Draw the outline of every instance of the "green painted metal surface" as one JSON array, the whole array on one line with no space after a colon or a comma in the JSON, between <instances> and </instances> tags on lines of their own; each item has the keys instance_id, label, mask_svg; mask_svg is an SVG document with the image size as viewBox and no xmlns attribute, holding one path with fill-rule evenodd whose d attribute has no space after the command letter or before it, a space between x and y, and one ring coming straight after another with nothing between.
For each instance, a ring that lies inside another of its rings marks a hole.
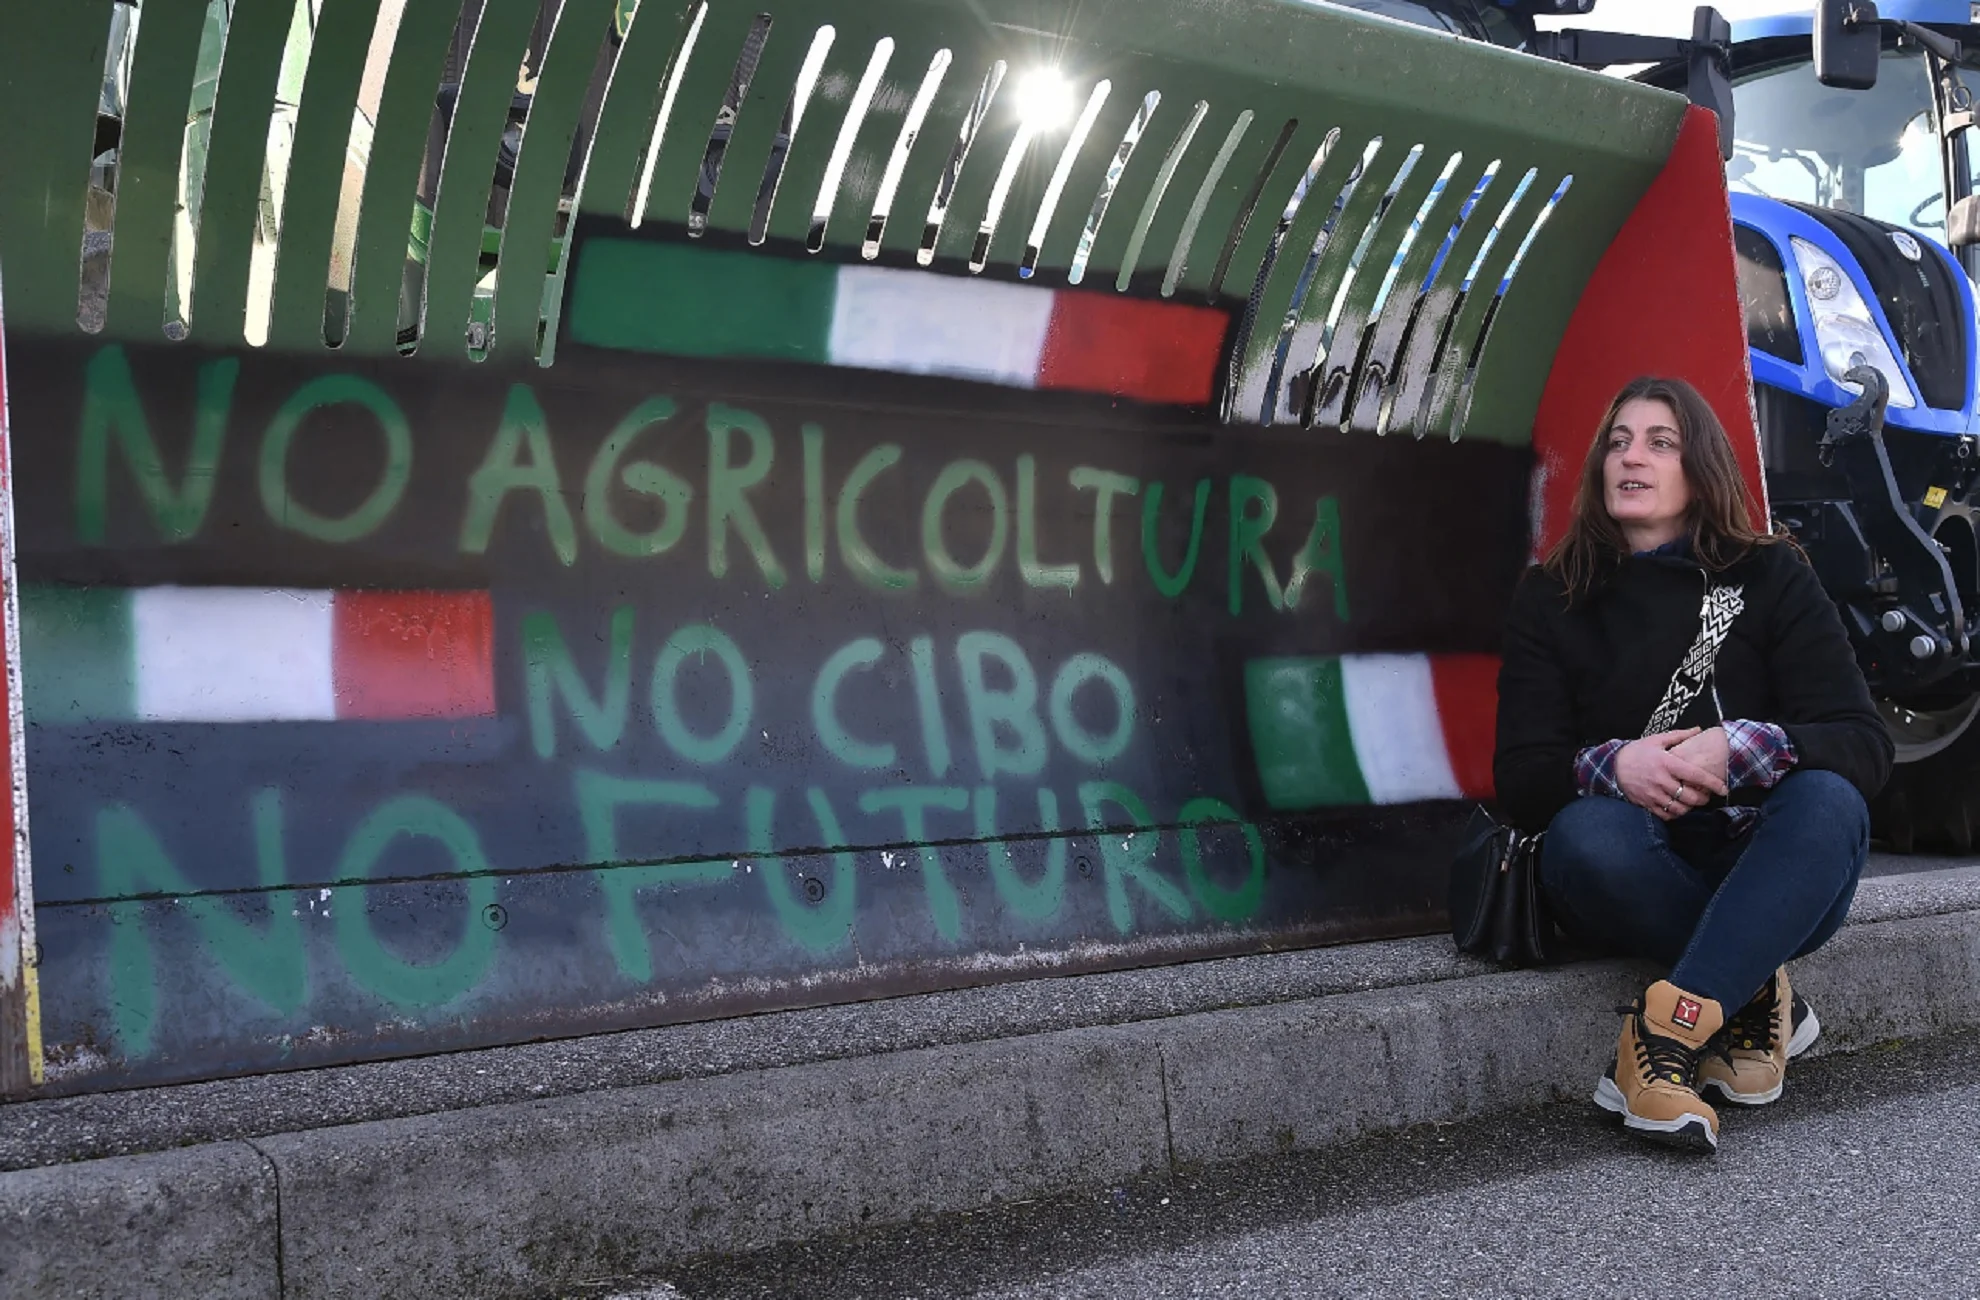
<instances>
[{"instance_id":1,"label":"green painted metal surface","mask_svg":"<svg viewBox=\"0 0 1980 1300\"><path fill-rule=\"evenodd\" d=\"M1262 659L1246 665L1247 729L1259 761L1259 777L1265 799L1275 808L1290 808L1366 804L1370 793L1358 769L1338 659Z\"/></svg>"},{"instance_id":2,"label":"green painted metal surface","mask_svg":"<svg viewBox=\"0 0 1980 1300\"><path fill-rule=\"evenodd\" d=\"M125 125L120 141L116 179L115 238L110 252L108 320L119 334L162 329L163 319L159 295L166 276L181 183L181 166L188 120L188 83L192 76L206 19L205 4L183 3L145 12L139 26Z\"/></svg>"},{"instance_id":3,"label":"green painted metal surface","mask_svg":"<svg viewBox=\"0 0 1980 1300\"><path fill-rule=\"evenodd\" d=\"M249 265L257 220L275 87L294 14L293 0L236 0L227 33L206 167L205 189L199 218L188 336L211 346L232 346L245 340L249 290Z\"/></svg>"},{"instance_id":4,"label":"green painted metal surface","mask_svg":"<svg viewBox=\"0 0 1980 1300\"><path fill-rule=\"evenodd\" d=\"M409 228L414 218L416 185L446 48L457 13L445 4L408 4L401 18L380 94L378 114L361 197L353 270L349 332L343 346L358 354L390 353L396 345Z\"/></svg>"},{"instance_id":5,"label":"green painted metal surface","mask_svg":"<svg viewBox=\"0 0 1980 1300\"><path fill-rule=\"evenodd\" d=\"M544 295L543 269L556 260L549 252L556 224L572 145L602 37L613 14L612 0L568 0L558 15L530 111L529 123L507 204L499 255L505 274L498 280L495 319L521 325L489 339L489 348L533 352L537 344L536 324Z\"/></svg>"},{"instance_id":6,"label":"green painted metal surface","mask_svg":"<svg viewBox=\"0 0 1980 1300\"><path fill-rule=\"evenodd\" d=\"M535 0L488 0L476 26L442 163L426 269L421 341L448 353L464 353L469 304L481 275L482 235L488 212L498 144L515 90L530 25L538 12Z\"/></svg>"},{"instance_id":7,"label":"green painted metal surface","mask_svg":"<svg viewBox=\"0 0 1980 1300\"><path fill-rule=\"evenodd\" d=\"M604 210L620 216L628 215L629 194L636 183L663 86L674 63L687 27L685 6L659 3L634 7L616 59L606 100L595 132L586 169L585 189L595 195L608 195L613 205Z\"/></svg>"},{"instance_id":8,"label":"green painted metal surface","mask_svg":"<svg viewBox=\"0 0 1980 1300\"><path fill-rule=\"evenodd\" d=\"M109 0L76 0L58 5L0 4L0 102L10 122L34 126L0 133L0 267L4 267L10 328L62 332L75 330L87 178L112 5Z\"/></svg>"},{"instance_id":9,"label":"green painted metal surface","mask_svg":"<svg viewBox=\"0 0 1980 1300\"><path fill-rule=\"evenodd\" d=\"M572 288L573 336L578 342L608 347L701 357L754 357L811 362L827 360L822 342L831 330L835 268L825 263L801 266L798 274L765 259L734 252L705 256L669 245L627 241L601 241L590 246ZM620 286L658 281L706 304L700 311L678 313L656 310L644 296L621 293Z\"/></svg>"},{"instance_id":10,"label":"green painted metal surface","mask_svg":"<svg viewBox=\"0 0 1980 1300\"><path fill-rule=\"evenodd\" d=\"M30 722L57 725L91 718L132 716L135 691L131 655L132 633L129 603L124 593L104 588L47 586L21 603L24 698L31 691L36 702Z\"/></svg>"},{"instance_id":11,"label":"green painted metal surface","mask_svg":"<svg viewBox=\"0 0 1980 1300\"><path fill-rule=\"evenodd\" d=\"M493 0L480 13L455 114L438 162L440 190L420 304L399 302L418 171L454 14L447 4L320 0L300 48L291 0L237 0L228 19L198 220L192 336L233 345L273 294L271 345L285 351L321 347L327 264L337 255L355 262L349 348L389 353L416 320L420 355L449 361L471 355L470 319L490 319L500 356L548 355L565 288L560 245L571 139L587 132L581 211L610 219L634 211L645 233L733 248L757 221L763 256L858 261L911 104L944 51L948 63L896 181L876 261L1014 279L1043 214L1035 283L1063 286L1076 262L1084 285L1228 304L1242 319L1227 418L1297 418L1298 377L1332 322L1336 372L1365 330L1391 392L1315 374L1323 420L1523 442L1552 348L1592 265L1665 156L1683 107L1675 96L1355 14L1284 2L1048 5L1016 0L963 8L921 0L768 4L567 1L541 64L509 199L489 213L496 152L536 4ZM0 106L43 127L0 141L0 254L10 265L13 329L73 330L88 148L110 7L81 3L0 14L0 44L21 52L0 75ZM152 0L142 7L118 184L108 335L152 340L174 305L166 281L178 176L199 173L198 133L183 129L204 3ZM268 129L281 74L301 97L273 285L253 284ZM1040 69L1051 70L1067 118L1107 84L1081 148L1064 158L1069 120L1023 128ZM375 25L396 22L368 154L349 147ZM364 167L353 249L333 250L346 156ZM1417 297L1452 318L1438 349L1403 327ZM1548 223L1502 301L1492 292L1544 210ZM829 24L829 45L811 93L800 103L797 70ZM1457 204L1489 162L1496 175L1444 249ZM1383 334L1368 318L1406 237L1411 261L1391 281ZM1431 184L1457 156L1448 185L1410 236ZM610 76L596 123L584 119L592 77ZM1421 147L1407 184L1383 204L1400 160ZM1528 169L1535 173L1498 232L1489 226ZM1378 139L1367 170L1340 206L1348 173ZM857 87L875 64L881 72L857 122ZM1488 234L1492 244L1465 294L1462 280ZM472 305L498 263L494 304ZM1054 174L1065 176L1048 215L1041 207ZM1284 218L1325 141L1328 154ZM1263 381L1276 371L1282 389L1266 404Z\"/></svg>"},{"instance_id":12,"label":"green painted metal surface","mask_svg":"<svg viewBox=\"0 0 1980 1300\"><path fill-rule=\"evenodd\" d=\"M380 7L380 0L323 0L302 89L284 205L269 340L272 345L288 350L303 350L322 345L327 277L360 80Z\"/></svg>"}]
</instances>

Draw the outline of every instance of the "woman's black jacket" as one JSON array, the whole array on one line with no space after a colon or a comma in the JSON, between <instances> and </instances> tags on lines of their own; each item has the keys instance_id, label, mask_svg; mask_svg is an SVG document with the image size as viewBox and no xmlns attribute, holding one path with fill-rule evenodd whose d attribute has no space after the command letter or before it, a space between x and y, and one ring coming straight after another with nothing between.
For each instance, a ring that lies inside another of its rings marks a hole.
<instances>
[{"instance_id":1,"label":"woman's black jacket","mask_svg":"<svg viewBox=\"0 0 1980 1300\"><path fill-rule=\"evenodd\" d=\"M1649 554L1628 557L1570 606L1564 585L1538 565L1526 570L1507 619L1499 686L1495 764L1496 795L1505 817L1521 828L1540 831L1577 795L1573 761L1580 749L1616 738L1637 738L1697 634L1707 572L1687 555ZM1714 680L1681 716L1680 726L1707 726L1734 718L1781 725L1797 753L1797 769L1831 770L1852 782L1868 800L1888 778L1894 752L1833 604L1806 561L1788 544L1760 546L1709 581L1742 586L1744 602L1717 657ZM1732 792L1732 802L1757 804L1767 792L1745 788Z\"/></svg>"}]
</instances>

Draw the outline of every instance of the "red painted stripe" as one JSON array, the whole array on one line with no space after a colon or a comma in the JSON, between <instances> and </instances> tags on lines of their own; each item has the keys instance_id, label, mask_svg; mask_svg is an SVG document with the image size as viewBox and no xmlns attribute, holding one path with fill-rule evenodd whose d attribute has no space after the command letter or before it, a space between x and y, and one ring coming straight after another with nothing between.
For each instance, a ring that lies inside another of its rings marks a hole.
<instances>
[{"instance_id":1,"label":"red painted stripe","mask_svg":"<svg viewBox=\"0 0 1980 1300\"><path fill-rule=\"evenodd\" d=\"M14 751L12 721L15 712L9 686L18 677L17 663L0 664L0 754L5 754L12 778L8 792L0 792L0 943L16 942L21 929L22 902L16 887L16 825L12 782L24 781L24 773L12 772ZM11 552L11 499L10 440L6 386L4 308L0 306L0 510L6 513L0 524L9 534L0 544L4 546L5 573L0 573L0 581L11 585L15 580ZM6 597L17 598L17 593L0 589ZM0 1064L0 1074L5 1072L4 1064Z\"/></svg>"},{"instance_id":2,"label":"red painted stripe","mask_svg":"<svg viewBox=\"0 0 1980 1300\"><path fill-rule=\"evenodd\" d=\"M1498 657L1480 654L1431 655L1430 659L1435 697L1453 775L1462 793L1470 799L1490 799L1494 794L1493 767L1497 705Z\"/></svg>"},{"instance_id":3,"label":"red painted stripe","mask_svg":"<svg viewBox=\"0 0 1980 1300\"><path fill-rule=\"evenodd\" d=\"M492 604L487 591L338 591L334 600L333 671L338 719L386 719L491 716L495 713Z\"/></svg>"},{"instance_id":4,"label":"red painted stripe","mask_svg":"<svg viewBox=\"0 0 1980 1300\"><path fill-rule=\"evenodd\" d=\"M1207 406L1211 400L1228 321L1225 311L1203 306L1136 300L1105 293L1086 293L1057 290L1037 380L1038 388L1095 392L1159 403Z\"/></svg>"},{"instance_id":5,"label":"red painted stripe","mask_svg":"<svg viewBox=\"0 0 1980 1300\"><path fill-rule=\"evenodd\" d=\"M1534 521L1537 549L1543 553L1564 535L1583 462L1608 404L1626 383L1643 374L1685 378L1702 393L1728 432L1751 498L1749 512L1765 528L1764 489L1752 402L1745 320L1738 293L1730 213L1715 115L1695 106L1687 111L1670 156L1605 253L1584 289L1554 359L1536 418L1533 447L1541 471L1541 517Z\"/></svg>"}]
</instances>

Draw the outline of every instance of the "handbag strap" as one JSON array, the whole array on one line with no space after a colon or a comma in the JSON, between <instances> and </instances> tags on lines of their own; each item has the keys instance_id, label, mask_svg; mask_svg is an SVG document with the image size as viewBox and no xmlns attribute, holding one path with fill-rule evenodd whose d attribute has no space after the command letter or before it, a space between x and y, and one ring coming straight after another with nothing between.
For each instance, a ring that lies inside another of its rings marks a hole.
<instances>
[{"instance_id":1,"label":"handbag strap","mask_svg":"<svg viewBox=\"0 0 1980 1300\"><path fill-rule=\"evenodd\" d=\"M1699 630L1695 640L1671 678L1661 701L1647 723L1643 735L1648 736L1674 729L1683 713L1702 691L1714 670L1717 654L1734 620L1744 610L1743 587L1739 585L1707 587L1701 608Z\"/></svg>"}]
</instances>

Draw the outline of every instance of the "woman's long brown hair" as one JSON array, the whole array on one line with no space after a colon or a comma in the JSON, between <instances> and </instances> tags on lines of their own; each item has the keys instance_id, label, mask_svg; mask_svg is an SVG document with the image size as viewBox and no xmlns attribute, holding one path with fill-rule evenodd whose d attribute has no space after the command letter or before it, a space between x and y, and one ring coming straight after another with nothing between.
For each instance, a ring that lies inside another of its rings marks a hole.
<instances>
[{"instance_id":1,"label":"woman's long brown hair","mask_svg":"<svg viewBox=\"0 0 1980 1300\"><path fill-rule=\"evenodd\" d=\"M1675 414L1681 439L1681 465L1691 496L1686 526L1695 559L1709 571L1720 572L1757 547L1781 540L1752 526L1753 504L1724 427L1710 406L1692 385L1680 379L1645 376L1631 381L1614 397L1601 421L1585 459L1568 532L1545 558L1544 567L1564 584L1571 600L1585 595L1600 577L1620 563L1630 552L1621 527L1607 509L1603 471L1610 431L1623 405L1645 398L1665 402Z\"/></svg>"}]
</instances>

